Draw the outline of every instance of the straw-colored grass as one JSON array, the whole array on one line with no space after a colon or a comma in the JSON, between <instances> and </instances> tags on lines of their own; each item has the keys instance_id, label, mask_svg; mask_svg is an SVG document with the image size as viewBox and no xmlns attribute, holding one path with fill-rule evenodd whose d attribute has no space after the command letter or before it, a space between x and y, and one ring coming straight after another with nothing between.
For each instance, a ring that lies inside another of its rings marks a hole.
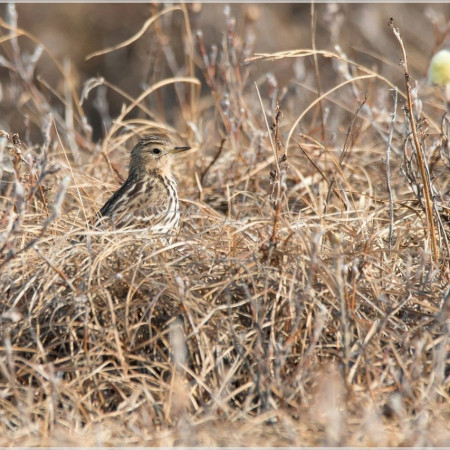
<instances>
[{"instance_id":1,"label":"straw-colored grass","mask_svg":"<svg viewBox=\"0 0 450 450\"><path fill-rule=\"evenodd\" d=\"M1 40L17 70L11 82L27 100L20 113L42 130L42 144L14 135L15 130L3 130L2 145L0 262L1 268L0 445L172 446L177 445L371 445L446 446L450 441L448 346L450 304L449 275L449 219L450 159L447 122L435 91L428 88L424 111L417 110L418 132L432 191L435 236L430 234L408 114L402 112L403 85L392 91L393 82L339 55L314 50L251 56L249 49L234 35L232 18L226 16L228 32L215 62L208 57L201 33L195 38L186 30L186 75L160 81L137 99L124 99L127 105L99 145L94 144L78 97L66 72L62 69L63 92L58 107L44 99L21 66L17 36L25 34L12 19L1 23L9 38ZM195 149L174 168L179 178L183 223L176 240L167 245L143 230L90 230L86 224L127 173L124 165L137 136L151 133L169 134L173 140L190 143ZM283 93L272 76L267 81L252 79L252 68L288 59L312 58L315 53L319 62L332 58L336 67L335 84L316 98L296 85ZM166 85L176 85L183 117L176 128L148 114L145 98ZM84 99L102 85L116 89L100 78L85 84ZM197 65L209 90L200 94L193 67ZM431 238L436 242L438 261L432 261ZM142 112L136 119L128 115L136 108ZM300 110L304 95L312 100Z\"/></svg>"}]
</instances>

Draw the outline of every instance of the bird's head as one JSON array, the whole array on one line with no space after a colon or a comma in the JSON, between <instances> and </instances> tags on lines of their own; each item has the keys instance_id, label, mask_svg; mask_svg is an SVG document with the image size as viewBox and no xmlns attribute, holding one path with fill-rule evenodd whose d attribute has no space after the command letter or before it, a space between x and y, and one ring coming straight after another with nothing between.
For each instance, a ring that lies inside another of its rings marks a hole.
<instances>
[{"instance_id":1,"label":"bird's head","mask_svg":"<svg viewBox=\"0 0 450 450\"><path fill-rule=\"evenodd\" d=\"M130 168L130 173L144 173L156 172L167 175L169 174L173 155L189 150L192 147L178 147L173 145L166 139L152 135L142 138L133 149L131 153Z\"/></svg>"}]
</instances>

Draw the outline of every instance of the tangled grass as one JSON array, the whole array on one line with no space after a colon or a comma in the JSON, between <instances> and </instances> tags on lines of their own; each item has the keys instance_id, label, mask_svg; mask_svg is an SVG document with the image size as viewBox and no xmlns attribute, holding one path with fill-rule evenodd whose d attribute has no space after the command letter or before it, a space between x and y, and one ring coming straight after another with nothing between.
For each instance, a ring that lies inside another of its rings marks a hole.
<instances>
[{"instance_id":1,"label":"tangled grass","mask_svg":"<svg viewBox=\"0 0 450 450\"><path fill-rule=\"evenodd\" d=\"M257 55L234 32L232 16L226 16L227 33L217 54L209 53L200 32L195 40L186 29L187 76L165 80L129 102L99 145L94 143L83 110L83 100L103 86L113 89L104 79L89 80L78 96L65 69L61 68L65 96L56 107L36 87L31 63L25 71L17 37L26 33L18 27L11 8L9 19L0 23L10 36L1 43L13 52L11 85L27 99L18 111L42 133L41 145L5 130L1 142L1 270L0 445L376 445L449 445L449 399L448 345L449 319L449 167L448 120L430 88L423 108L418 92L413 92L416 116L411 118L403 106L407 93L380 75L337 54L313 50ZM152 132L166 134L195 146L195 155L177 166L183 209L183 224L175 241L167 245L142 230L91 231L85 224L124 177L123 164L137 136ZM280 90L274 76L253 84L252 66L313 57L334 59L336 84L297 112L305 92L297 87ZM146 106L146 97L162 87L175 84L186 124L180 137L169 124L157 119ZM420 163L414 155L422 151L431 194L434 235L430 234ZM193 67L198 65L209 91L200 95ZM414 147L411 120L415 120L420 149ZM129 117L136 107L142 115Z\"/></svg>"}]
</instances>

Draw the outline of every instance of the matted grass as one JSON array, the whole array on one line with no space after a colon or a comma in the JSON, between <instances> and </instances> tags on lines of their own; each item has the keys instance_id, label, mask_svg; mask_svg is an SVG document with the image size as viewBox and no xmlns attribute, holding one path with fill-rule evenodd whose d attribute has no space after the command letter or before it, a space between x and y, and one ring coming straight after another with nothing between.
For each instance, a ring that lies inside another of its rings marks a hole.
<instances>
[{"instance_id":1,"label":"matted grass","mask_svg":"<svg viewBox=\"0 0 450 450\"><path fill-rule=\"evenodd\" d=\"M226 32L215 58L199 33L195 39L187 26L184 72L147 88L138 99L123 97L126 105L98 145L93 142L81 101L103 87L118 90L103 79L88 80L80 94L74 89L67 69L62 68L58 105L39 92L33 78L33 58L26 66L16 38L25 32L16 26L12 8L3 28L2 49L9 55L12 75L7 86L23 96L16 113L43 133L40 143L4 130L1 145L1 270L0 445L172 446L311 445L447 446L450 441L448 349L449 315L449 219L450 159L447 118L437 90L423 87L427 101L422 105L414 91L418 137L430 183L435 235L431 236L409 118L404 109L404 85L398 86L373 70L351 62L342 54L309 49L254 56L247 42L234 32L233 18L225 14ZM140 229L93 231L86 224L126 175L124 164L138 136L158 132L195 149L176 165L184 219L177 238L169 246ZM321 62L333 60L334 74L322 75L327 87L313 94L295 80L285 91L278 87L275 75L254 79L251 70L284 62L299 64L304 58L317 59L316 71L321 76ZM181 122L174 128L149 110L145 99L169 84L176 86ZM430 248L434 237L437 259ZM209 88L200 93L200 81Z\"/></svg>"}]
</instances>

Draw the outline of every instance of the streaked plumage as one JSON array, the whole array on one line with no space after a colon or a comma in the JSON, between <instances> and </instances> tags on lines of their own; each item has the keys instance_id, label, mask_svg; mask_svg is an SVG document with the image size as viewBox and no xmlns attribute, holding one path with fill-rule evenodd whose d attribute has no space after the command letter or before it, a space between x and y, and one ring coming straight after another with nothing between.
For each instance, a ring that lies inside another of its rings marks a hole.
<instances>
[{"instance_id":1,"label":"streaked plumage","mask_svg":"<svg viewBox=\"0 0 450 450\"><path fill-rule=\"evenodd\" d=\"M179 206L176 180L171 173L171 164L173 155L187 150L191 147L175 147L167 140L157 136L149 136L142 139L132 150L128 177L124 184L114 193L97 214L97 225L103 222L111 222L115 228L119 228L131 226L135 228L148 228L151 233L166 233L176 230L179 224Z\"/></svg>"}]
</instances>

